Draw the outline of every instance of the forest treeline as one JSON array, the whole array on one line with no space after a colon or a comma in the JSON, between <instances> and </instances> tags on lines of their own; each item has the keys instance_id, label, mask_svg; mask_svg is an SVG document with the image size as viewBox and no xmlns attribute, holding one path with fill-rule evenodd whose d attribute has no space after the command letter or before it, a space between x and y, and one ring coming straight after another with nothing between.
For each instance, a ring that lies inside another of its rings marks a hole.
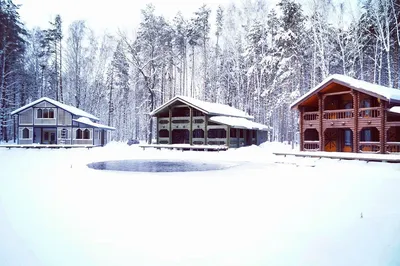
<instances>
[{"instance_id":1,"label":"forest treeline","mask_svg":"<svg viewBox=\"0 0 400 266\"><path fill-rule=\"evenodd\" d=\"M256 121L273 127L272 138L278 141L291 141L298 128L298 113L289 110L290 103L331 74L338 73L391 87L399 88L400 0L361 0L358 9L351 12L342 4L336 5L329 0L309 0L306 11L301 4L291 0L282 0L275 6L264 0L245 0L212 10L206 6L202 6L188 18L179 13L170 21L157 13L153 5L148 5L141 13L141 22L133 29L134 35L121 32L100 35L89 28L85 21L75 21L68 25L64 25L59 15L44 29L37 28L29 29L22 23L18 12L19 8L10 0L0 0L0 141L12 140L15 136L11 111L31 101L44 96L81 108L101 118L102 122L117 128L114 140L125 140L129 138L148 140L154 137L155 126L149 114L152 109L177 95L185 95L208 101L226 104L244 110L255 117Z\"/></svg>"}]
</instances>

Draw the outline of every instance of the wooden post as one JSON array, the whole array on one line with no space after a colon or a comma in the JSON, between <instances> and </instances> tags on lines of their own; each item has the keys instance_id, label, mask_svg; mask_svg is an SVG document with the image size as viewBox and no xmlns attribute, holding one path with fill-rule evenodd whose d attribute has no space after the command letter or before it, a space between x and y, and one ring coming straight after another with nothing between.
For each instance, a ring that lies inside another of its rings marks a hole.
<instances>
[{"instance_id":1,"label":"wooden post","mask_svg":"<svg viewBox=\"0 0 400 266\"><path fill-rule=\"evenodd\" d=\"M189 107L190 114L190 118L189 122L190 120L189 129L189 144L192 145L193 145L193 118L193 108L191 107Z\"/></svg>"},{"instance_id":2,"label":"wooden post","mask_svg":"<svg viewBox=\"0 0 400 266\"><path fill-rule=\"evenodd\" d=\"M322 97L321 93L318 93L318 99L319 117L319 131L320 147L320 151L324 151L324 134L323 119L324 101L323 97Z\"/></svg>"},{"instance_id":3,"label":"wooden post","mask_svg":"<svg viewBox=\"0 0 400 266\"><path fill-rule=\"evenodd\" d=\"M303 118L304 120L304 107L300 106L299 105L300 119L299 124L300 138L299 143L300 147L300 151L303 151L304 149L304 134L303 130L304 124Z\"/></svg>"},{"instance_id":4,"label":"wooden post","mask_svg":"<svg viewBox=\"0 0 400 266\"><path fill-rule=\"evenodd\" d=\"M241 147L240 146L240 129L237 128L236 130L237 142L237 148Z\"/></svg>"},{"instance_id":5,"label":"wooden post","mask_svg":"<svg viewBox=\"0 0 400 266\"><path fill-rule=\"evenodd\" d=\"M172 110L173 109L169 108L169 144L172 144Z\"/></svg>"},{"instance_id":6,"label":"wooden post","mask_svg":"<svg viewBox=\"0 0 400 266\"><path fill-rule=\"evenodd\" d=\"M244 142L244 146L247 146L247 130L244 129L243 132Z\"/></svg>"},{"instance_id":7,"label":"wooden post","mask_svg":"<svg viewBox=\"0 0 400 266\"><path fill-rule=\"evenodd\" d=\"M159 118L160 117L156 116L156 143L159 144L160 144L159 141Z\"/></svg>"},{"instance_id":8,"label":"wooden post","mask_svg":"<svg viewBox=\"0 0 400 266\"><path fill-rule=\"evenodd\" d=\"M227 126L227 130L226 128L227 132L226 133L227 139L227 146L229 149L230 145L230 126Z\"/></svg>"},{"instance_id":9,"label":"wooden post","mask_svg":"<svg viewBox=\"0 0 400 266\"><path fill-rule=\"evenodd\" d=\"M381 118L380 135L380 150L382 154L385 154L386 152L386 141L387 143L386 136L386 119L387 115L386 108L386 102L382 100L380 102L380 114Z\"/></svg>"},{"instance_id":10,"label":"wooden post","mask_svg":"<svg viewBox=\"0 0 400 266\"><path fill-rule=\"evenodd\" d=\"M358 153L359 151L359 95L358 91L353 90L352 92L353 100L354 117L353 122L354 120L353 131L353 152Z\"/></svg>"},{"instance_id":11,"label":"wooden post","mask_svg":"<svg viewBox=\"0 0 400 266\"><path fill-rule=\"evenodd\" d=\"M208 136L208 131L207 127L208 123L208 116L206 115L204 115L205 119L204 132L204 145L207 145L208 144L207 140Z\"/></svg>"}]
</instances>

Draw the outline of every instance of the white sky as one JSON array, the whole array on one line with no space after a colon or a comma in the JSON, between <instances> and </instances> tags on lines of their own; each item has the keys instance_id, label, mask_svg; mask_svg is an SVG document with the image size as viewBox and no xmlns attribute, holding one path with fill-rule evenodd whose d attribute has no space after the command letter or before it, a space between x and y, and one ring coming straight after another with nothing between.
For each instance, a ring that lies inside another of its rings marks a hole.
<instances>
[{"instance_id":1,"label":"white sky","mask_svg":"<svg viewBox=\"0 0 400 266\"><path fill-rule=\"evenodd\" d=\"M109 1L97 0L70 0L66 1L54 0L14 0L14 3L22 5L19 12L21 17L21 21L25 23L28 28L32 28L36 26L46 29L49 25L48 21L53 21L56 14L60 14L63 21L64 30L73 20L85 20L89 26L97 32L101 32L105 30L109 32L113 32L119 29L124 30L137 28L140 19L140 10L144 8L148 3L153 3L156 8L156 12L163 15L168 18L173 18L179 10L187 17L188 17L204 3L215 11L219 4L225 5L231 1L231 0L162 0L115 0Z\"/></svg>"},{"instance_id":2,"label":"white sky","mask_svg":"<svg viewBox=\"0 0 400 266\"><path fill-rule=\"evenodd\" d=\"M162 14L167 18L173 18L179 10L188 18L203 4L207 4L211 8L213 12L211 20L214 21L215 11L219 5L225 6L231 2L235 2L240 3L246 0L114 0L110 1L98 0L69 0L65 1L59 0L14 0L14 3L22 5L19 11L22 20L28 29L32 28L36 26L43 28L49 28L49 21L53 21L56 14L60 14L63 21L63 29L66 30L70 23L76 20L85 20L88 26L98 33L106 31L113 33L119 29L128 31L136 29L140 20L140 10L144 8L148 3L154 3L157 14ZM356 5L357 0L334 0L335 3L345 3L348 7L352 6L353 12ZM307 8L307 4L313 0L298 0L303 6L303 10ZM279 0L268 0L270 7L274 7Z\"/></svg>"}]
</instances>

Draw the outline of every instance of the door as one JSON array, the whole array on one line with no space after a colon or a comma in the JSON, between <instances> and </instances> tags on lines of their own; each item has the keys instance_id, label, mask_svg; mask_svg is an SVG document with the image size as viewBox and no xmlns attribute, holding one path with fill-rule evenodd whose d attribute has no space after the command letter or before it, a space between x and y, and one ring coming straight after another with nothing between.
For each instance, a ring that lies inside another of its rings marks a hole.
<instances>
[{"instance_id":1,"label":"door","mask_svg":"<svg viewBox=\"0 0 400 266\"><path fill-rule=\"evenodd\" d=\"M56 137L56 129L52 129L44 128L42 131L42 144L57 144Z\"/></svg>"},{"instance_id":2,"label":"door","mask_svg":"<svg viewBox=\"0 0 400 266\"><path fill-rule=\"evenodd\" d=\"M337 129L329 128L328 130L327 128L324 134L325 149L324 150L328 152L337 152L338 150L338 131Z\"/></svg>"}]
</instances>

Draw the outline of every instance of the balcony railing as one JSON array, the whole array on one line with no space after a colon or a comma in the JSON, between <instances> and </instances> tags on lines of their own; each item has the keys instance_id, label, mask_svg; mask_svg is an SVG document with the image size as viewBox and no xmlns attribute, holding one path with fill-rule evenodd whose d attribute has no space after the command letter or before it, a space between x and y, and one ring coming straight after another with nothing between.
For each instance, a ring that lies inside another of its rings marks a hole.
<instances>
[{"instance_id":1,"label":"balcony railing","mask_svg":"<svg viewBox=\"0 0 400 266\"><path fill-rule=\"evenodd\" d=\"M359 111L359 117L362 118L379 118L380 116L380 107L373 107L369 108L360 108Z\"/></svg>"},{"instance_id":2,"label":"balcony railing","mask_svg":"<svg viewBox=\"0 0 400 266\"><path fill-rule=\"evenodd\" d=\"M304 141L303 147L304 151L318 151L320 149L320 145L318 140L316 141Z\"/></svg>"},{"instance_id":3,"label":"balcony railing","mask_svg":"<svg viewBox=\"0 0 400 266\"><path fill-rule=\"evenodd\" d=\"M338 110L330 110L324 111L323 118L328 120L345 119L350 119L354 117L354 110L352 109L342 109Z\"/></svg>"},{"instance_id":4,"label":"balcony railing","mask_svg":"<svg viewBox=\"0 0 400 266\"><path fill-rule=\"evenodd\" d=\"M305 112L303 116L304 120L307 121L314 121L318 120L319 116L319 112Z\"/></svg>"},{"instance_id":5,"label":"balcony railing","mask_svg":"<svg viewBox=\"0 0 400 266\"><path fill-rule=\"evenodd\" d=\"M369 141L370 142L363 141L359 143L359 152L364 153L379 153L380 151L380 142L376 141L375 142Z\"/></svg>"},{"instance_id":6,"label":"balcony railing","mask_svg":"<svg viewBox=\"0 0 400 266\"><path fill-rule=\"evenodd\" d=\"M400 142L387 142L386 145L386 153L387 153L394 154L392 153L400 154Z\"/></svg>"}]
</instances>

